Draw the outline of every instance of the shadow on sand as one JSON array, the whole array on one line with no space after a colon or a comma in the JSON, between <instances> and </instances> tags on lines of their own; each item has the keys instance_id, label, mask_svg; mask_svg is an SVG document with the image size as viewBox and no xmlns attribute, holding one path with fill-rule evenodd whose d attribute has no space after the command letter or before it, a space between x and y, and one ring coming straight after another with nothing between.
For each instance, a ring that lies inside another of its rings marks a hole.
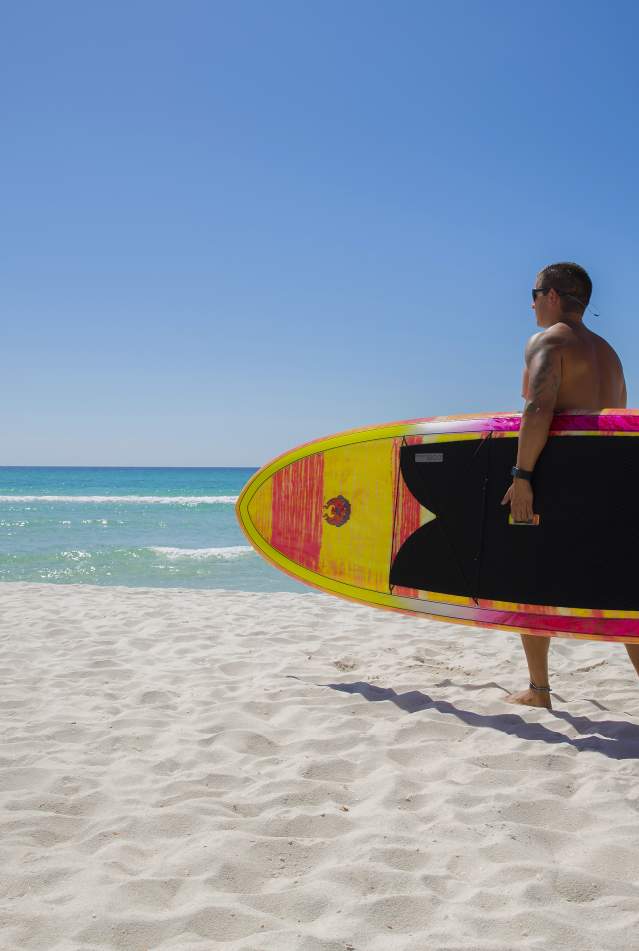
<instances>
[{"instance_id":1,"label":"shadow on sand","mask_svg":"<svg viewBox=\"0 0 639 951\"><path fill-rule=\"evenodd\" d=\"M358 694L370 702L390 701L409 714L427 710L435 710L444 715L452 716L470 726L477 728L487 728L528 740L532 740L554 745L563 744L581 751L596 752L617 760L639 759L639 727L629 722L609 720L592 720L585 716L574 716L564 712L544 711L549 715L568 724L582 736L575 738L568 737L541 724L527 721L515 713L486 715L462 709L447 701L435 700L418 690L414 690L399 694L391 688L383 688L361 681L352 683L331 683L318 685L349 694ZM488 686L501 687L492 683Z\"/></svg>"}]
</instances>

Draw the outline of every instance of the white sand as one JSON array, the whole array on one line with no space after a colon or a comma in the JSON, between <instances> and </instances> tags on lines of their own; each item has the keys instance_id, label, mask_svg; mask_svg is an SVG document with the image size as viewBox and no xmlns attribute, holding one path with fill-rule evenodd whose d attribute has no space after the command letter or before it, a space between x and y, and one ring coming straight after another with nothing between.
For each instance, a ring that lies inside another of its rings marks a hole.
<instances>
[{"instance_id":1,"label":"white sand","mask_svg":"<svg viewBox=\"0 0 639 951\"><path fill-rule=\"evenodd\" d=\"M393 951L555 949L605 951L639 949L639 684L621 646L557 640L551 645L555 712L511 708L502 701L508 691L526 686L525 668L517 636L400 617L317 595L264 594L8 584L0 586L1 745L0 750L0 946L4 949L227 949L231 951Z\"/></svg>"}]
</instances>

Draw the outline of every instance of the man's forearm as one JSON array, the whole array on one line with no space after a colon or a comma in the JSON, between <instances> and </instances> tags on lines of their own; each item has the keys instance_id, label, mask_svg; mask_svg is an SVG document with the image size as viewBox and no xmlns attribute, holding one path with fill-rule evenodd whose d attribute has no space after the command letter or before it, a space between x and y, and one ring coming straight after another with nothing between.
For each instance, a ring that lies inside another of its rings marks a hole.
<instances>
[{"instance_id":1,"label":"man's forearm","mask_svg":"<svg viewBox=\"0 0 639 951\"><path fill-rule=\"evenodd\" d=\"M553 409L530 402L528 402L523 411L518 443L517 466L524 470L532 471L546 443L553 416Z\"/></svg>"}]
</instances>

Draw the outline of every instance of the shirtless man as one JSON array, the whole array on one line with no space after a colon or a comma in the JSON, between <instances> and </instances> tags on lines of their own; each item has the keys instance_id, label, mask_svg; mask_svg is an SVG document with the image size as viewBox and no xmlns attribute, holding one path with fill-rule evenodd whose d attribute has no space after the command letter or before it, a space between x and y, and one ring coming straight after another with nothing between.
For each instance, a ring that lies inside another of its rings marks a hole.
<instances>
[{"instance_id":1,"label":"shirtless man","mask_svg":"<svg viewBox=\"0 0 639 951\"><path fill-rule=\"evenodd\" d=\"M528 521L533 517L533 488L530 477L547 440L553 414L561 412L597 412L605 408L625 408L627 396L623 370L619 357L610 345L583 324L583 315L591 297L592 283L586 271L574 263L557 263L540 270L532 294L537 323L543 330L532 336L526 346L522 396L526 401L522 416L516 467L523 473L515 477L502 502L510 505L513 520ZM548 674L548 654L550 638L536 635L521 635L530 675L530 688L507 698L512 703L551 708ZM639 675L639 645L626 645L630 659Z\"/></svg>"}]
</instances>

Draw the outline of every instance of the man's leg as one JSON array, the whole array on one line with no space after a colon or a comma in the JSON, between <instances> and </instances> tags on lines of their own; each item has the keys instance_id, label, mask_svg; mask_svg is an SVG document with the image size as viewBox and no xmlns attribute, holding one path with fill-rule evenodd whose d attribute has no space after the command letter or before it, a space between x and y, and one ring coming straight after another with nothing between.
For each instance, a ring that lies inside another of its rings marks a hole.
<instances>
[{"instance_id":1,"label":"man's leg","mask_svg":"<svg viewBox=\"0 0 639 951\"><path fill-rule=\"evenodd\" d=\"M639 644L626 644L625 646L629 657L638 675L639 675Z\"/></svg>"},{"instance_id":2,"label":"man's leg","mask_svg":"<svg viewBox=\"0 0 639 951\"><path fill-rule=\"evenodd\" d=\"M538 687L548 688L548 654L550 641L549 637L522 634L521 638L527 660L531 682ZM549 690L536 690L529 688L520 693L511 695L506 702L551 709L551 699ZM637 652L637 662L636 667L639 674L639 648L635 648Z\"/></svg>"}]
</instances>

